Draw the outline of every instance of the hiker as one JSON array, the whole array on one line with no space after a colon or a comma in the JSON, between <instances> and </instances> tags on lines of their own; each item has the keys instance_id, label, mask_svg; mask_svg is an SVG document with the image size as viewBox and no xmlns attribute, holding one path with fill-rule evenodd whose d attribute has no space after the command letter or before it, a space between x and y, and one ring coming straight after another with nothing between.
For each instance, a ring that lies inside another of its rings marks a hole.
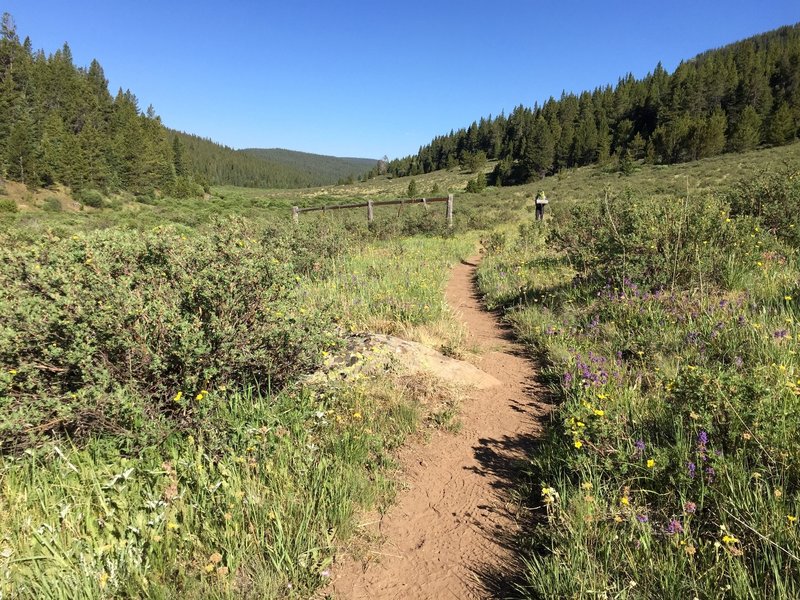
<instances>
[{"instance_id":1,"label":"hiker","mask_svg":"<svg viewBox=\"0 0 800 600\"><path fill-rule=\"evenodd\" d=\"M535 220L543 220L544 214L545 205L549 203L544 191L539 191L536 197L535 202Z\"/></svg>"}]
</instances>

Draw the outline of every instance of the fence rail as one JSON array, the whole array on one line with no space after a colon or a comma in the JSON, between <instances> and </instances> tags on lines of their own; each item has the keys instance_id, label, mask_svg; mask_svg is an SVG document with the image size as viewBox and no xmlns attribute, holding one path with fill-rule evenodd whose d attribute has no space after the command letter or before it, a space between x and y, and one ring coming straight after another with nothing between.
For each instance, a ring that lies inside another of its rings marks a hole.
<instances>
[{"instance_id":1,"label":"fence rail","mask_svg":"<svg viewBox=\"0 0 800 600\"><path fill-rule=\"evenodd\" d=\"M447 202L446 215L449 227L452 227L453 221L453 212L454 196L451 194L446 197L424 198L416 198L400 199L380 201L367 201L365 202L315 207L302 208L295 206L292 209L292 216L295 223L299 222L299 214L305 212L311 212L358 208L367 208L367 214L368 222L372 222L374 218L374 214L373 207L378 206L415 204L424 204L427 211L428 203Z\"/></svg>"}]
</instances>

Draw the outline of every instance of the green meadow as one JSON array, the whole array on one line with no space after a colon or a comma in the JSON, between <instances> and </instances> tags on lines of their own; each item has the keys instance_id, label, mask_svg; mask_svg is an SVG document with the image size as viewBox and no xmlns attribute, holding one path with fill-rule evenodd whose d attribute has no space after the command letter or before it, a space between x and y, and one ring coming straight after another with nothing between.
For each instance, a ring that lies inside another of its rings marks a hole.
<instances>
[{"instance_id":1,"label":"green meadow","mask_svg":"<svg viewBox=\"0 0 800 600\"><path fill-rule=\"evenodd\" d=\"M222 187L196 200L105 198L102 207L55 211L38 206L0 216L0 442L0 596L24 598L170 598L307 597L326 582L335 550L356 536L355 517L362 509L388 506L397 488L393 449L439 422L419 390L390 375L323 384L304 381L355 332L384 332L418 340L455 355L466 351L464 332L442 298L452 264L485 248L478 281L489 308L499 308L538 361L555 410L530 461L518 466L517 500L527 509L519 546L525 568L514 577L520 597L794 597L798 595L798 450L795 442L800 419L798 212L800 208L800 144L665 167L637 163L627 176L611 164L570 170L531 184L463 193L471 174L455 169L413 177L419 196L456 193L456 227L448 230L441 207L380 207L371 226L362 210L302 214L298 227L291 224L291 207L405 196L412 178L376 178L351 185L290 191ZM533 222L532 199L540 188L552 199L544 223Z\"/></svg>"}]
</instances>

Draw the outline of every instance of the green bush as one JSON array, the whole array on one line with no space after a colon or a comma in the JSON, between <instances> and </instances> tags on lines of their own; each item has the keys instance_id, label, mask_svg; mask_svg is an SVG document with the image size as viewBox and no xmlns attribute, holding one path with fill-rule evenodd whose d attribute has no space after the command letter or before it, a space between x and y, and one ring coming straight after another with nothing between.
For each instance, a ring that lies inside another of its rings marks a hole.
<instances>
[{"instance_id":1,"label":"green bush","mask_svg":"<svg viewBox=\"0 0 800 600\"><path fill-rule=\"evenodd\" d=\"M18 212L18 208L14 200L7 198L0 198L0 213L14 213Z\"/></svg>"},{"instance_id":2,"label":"green bush","mask_svg":"<svg viewBox=\"0 0 800 600\"><path fill-rule=\"evenodd\" d=\"M737 241L743 237L744 225L733 222L728 216L727 204L713 196L687 201L678 197L670 200L636 198L626 195L605 199L592 204L584 203L574 207L569 215L554 228L550 240L557 249L565 251L582 276L604 283L609 282L620 287L623 281L647 282L650 289L699 286L720 282L725 275L729 259Z\"/></svg>"},{"instance_id":3,"label":"green bush","mask_svg":"<svg viewBox=\"0 0 800 600\"><path fill-rule=\"evenodd\" d=\"M203 197L204 191L202 186L194 181L191 177L180 176L175 179L173 184L167 190L169 196L182 199Z\"/></svg>"},{"instance_id":4,"label":"green bush","mask_svg":"<svg viewBox=\"0 0 800 600\"><path fill-rule=\"evenodd\" d=\"M104 199L103 195L100 191L93 189L85 189L80 192L79 197L81 204L94 208L101 208L104 203Z\"/></svg>"},{"instance_id":5,"label":"green bush","mask_svg":"<svg viewBox=\"0 0 800 600\"><path fill-rule=\"evenodd\" d=\"M65 240L46 238L29 247L4 247L0 252L0 363L4 377L0 378L0 407L6 416L0 434L3 450L35 443L44 432L63 431L76 436L93 431L114 431L134 439L154 434L161 426L194 427L201 416L194 398L204 390L226 386L277 389L296 376L312 369L323 347L331 342L330 321L323 311L312 315L298 312L297 279L287 242L259 232L244 222L215 223L203 234L184 234L172 227L143 234L117 230L102 231Z\"/></svg>"},{"instance_id":6,"label":"green bush","mask_svg":"<svg viewBox=\"0 0 800 600\"><path fill-rule=\"evenodd\" d=\"M485 189L487 185L485 174L479 173L475 179L468 180L465 190L468 193L479 193Z\"/></svg>"},{"instance_id":7,"label":"green bush","mask_svg":"<svg viewBox=\"0 0 800 600\"><path fill-rule=\"evenodd\" d=\"M784 240L796 247L800 247L800 180L800 172L786 169L782 171L765 173L752 179L739 182L725 194L725 199L730 205L733 216L746 215L758 218L764 227L780 239Z\"/></svg>"},{"instance_id":8,"label":"green bush","mask_svg":"<svg viewBox=\"0 0 800 600\"><path fill-rule=\"evenodd\" d=\"M43 210L49 212L61 212L63 209L60 200L53 196L51 196L46 198L43 202L42 207Z\"/></svg>"}]
</instances>

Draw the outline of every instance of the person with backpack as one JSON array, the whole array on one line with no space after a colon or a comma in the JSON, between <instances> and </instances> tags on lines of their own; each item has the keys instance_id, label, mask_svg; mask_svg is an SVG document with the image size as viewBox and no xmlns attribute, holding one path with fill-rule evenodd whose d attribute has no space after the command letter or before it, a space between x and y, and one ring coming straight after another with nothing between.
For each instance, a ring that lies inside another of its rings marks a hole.
<instances>
[{"instance_id":1,"label":"person with backpack","mask_svg":"<svg viewBox=\"0 0 800 600\"><path fill-rule=\"evenodd\" d=\"M536 197L535 202L535 220L543 220L545 207L549 202L546 196L544 191L539 191Z\"/></svg>"}]
</instances>

